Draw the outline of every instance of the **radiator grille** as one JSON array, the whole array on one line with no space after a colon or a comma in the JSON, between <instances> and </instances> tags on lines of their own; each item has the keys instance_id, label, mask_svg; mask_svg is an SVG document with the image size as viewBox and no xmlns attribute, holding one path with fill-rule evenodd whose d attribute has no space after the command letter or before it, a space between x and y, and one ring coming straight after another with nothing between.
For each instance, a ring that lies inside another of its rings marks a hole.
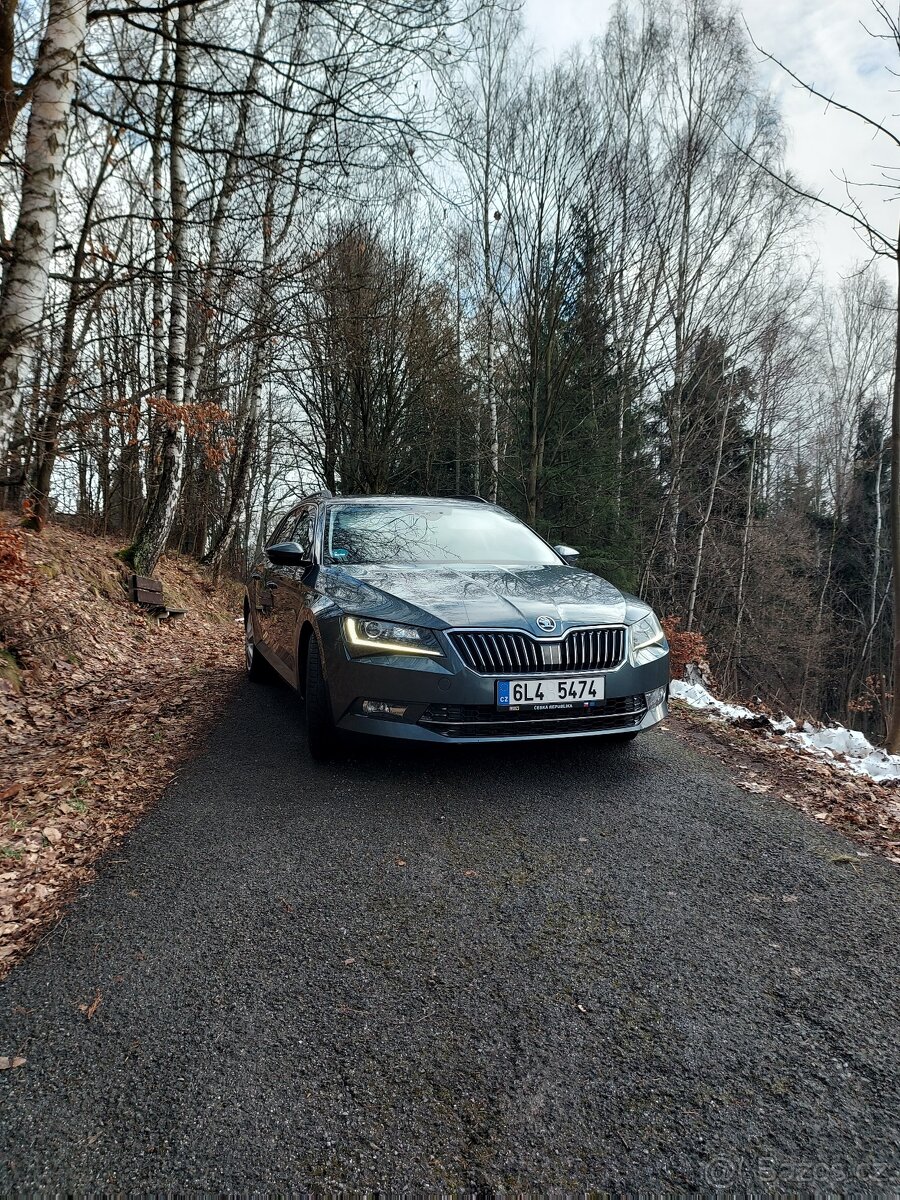
<instances>
[{"instance_id":1,"label":"radiator grille","mask_svg":"<svg viewBox=\"0 0 900 1200\"><path fill-rule=\"evenodd\" d=\"M495 675L520 675L613 669L624 661L626 648L626 631L623 626L570 631L562 640L540 641L523 632L473 631L454 632L448 635L466 665L480 674Z\"/></svg>"}]
</instances>

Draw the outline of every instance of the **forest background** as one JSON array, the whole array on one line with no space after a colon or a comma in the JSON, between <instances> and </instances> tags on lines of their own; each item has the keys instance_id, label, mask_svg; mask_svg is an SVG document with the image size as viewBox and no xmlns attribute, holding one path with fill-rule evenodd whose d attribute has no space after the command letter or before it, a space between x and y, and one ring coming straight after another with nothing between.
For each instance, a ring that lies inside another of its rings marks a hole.
<instances>
[{"instance_id":1,"label":"forest background","mask_svg":"<svg viewBox=\"0 0 900 1200\"><path fill-rule=\"evenodd\" d=\"M279 514L304 491L477 494L511 508L552 540L580 547L583 567L599 571L704 637L719 686L804 716L840 719L883 737L892 708L891 419L898 304L863 192L848 184L839 205L862 232L858 261L837 281L819 271L815 246L816 180L796 180L785 163L787 130L740 12L711 0L615 5L604 35L548 63L531 51L517 5L463 0L182 0L161 4L4 1L0 26L0 250L0 503L38 529L56 515L117 536L135 569L149 575L167 547L193 555L220 570L243 570ZM897 26L876 5L872 31L890 45Z\"/></svg>"}]
</instances>

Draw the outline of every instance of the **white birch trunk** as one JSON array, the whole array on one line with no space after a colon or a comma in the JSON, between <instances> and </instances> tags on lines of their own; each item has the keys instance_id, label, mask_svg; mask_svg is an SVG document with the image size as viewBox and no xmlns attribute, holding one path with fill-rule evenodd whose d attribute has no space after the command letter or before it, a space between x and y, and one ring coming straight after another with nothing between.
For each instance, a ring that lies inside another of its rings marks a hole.
<instances>
[{"instance_id":1,"label":"white birch trunk","mask_svg":"<svg viewBox=\"0 0 900 1200\"><path fill-rule=\"evenodd\" d=\"M716 497L724 450L724 443L731 398L729 394L724 403L717 448L714 471L707 503L701 521L690 590L685 628L686 633L692 631L703 558L706 531L711 519Z\"/></svg>"},{"instance_id":2,"label":"white birch trunk","mask_svg":"<svg viewBox=\"0 0 900 1200\"><path fill-rule=\"evenodd\" d=\"M270 335L274 325L274 305L272 295L272 262L273 258L272 233L274 196L272 186L267 200L264 224L264 241L260 277L259 315L249 373L247 411L243 426L242 448L235 473L230 497L219 538L202 560L217 572L230 549L239 525L248 489L247 486L256 449L260 405L265 377L270 357Z\"/></svg>"},{"instance_id":3,"label":"white birch trunk","mask_svg":"<svg viewBox=\"0 0 900 1200\"><path fill-rule=\"evenodd\" d=\"M869 630L867 641L872 637L878 618L878 594L880 567L882 530L883 526L882 497L881 493L885 448L884 439L879 435L878 448L878 460L876 472L875 489L876 519L873 539L874 549L873 571L872 576L869 615Z\"/></svg>"},{"instance_id":4,"label":"white birch trunk","mask_svg":"<svg viewBox=\"0 0 900 1200\"><path fill-rule=\"evenodd\" d=\"M47 23L39 51L25 147L23 178L18 218L13 237L12 255L0 301L0 458L4 457L12 433L19 404L19 383L23 368L32 354L40 328L57 228L57 201L66 149L68 127L86 29L87 0L50 0Z\"/></svg>"},{"instance_id":5,"label":"white birch trunk","mask_svg":"<svg viewBox=\"0 0 900 1200\"><path fill-rule=\"evenodd\" d=\"M194 10L188 4L179 10L176 26L169 168L172 216L171 251L173 258L166 371L166 408L160 449L161 468L128 556L137 574L150 575L166 547L173 525L180 496L184 468L185 436L183 415L188 314L188 205L185 152L186 120L191 55L189 42Z\"/></svg>"},{"instance_id":6,"label":"white birch trunk","mask_svg":"<svg viewBox=\"0 0 900 1200\"><path fill-rule=\"evenodd\" d=\"M258 32L251 62L239 107L235 130L209 232L209 254L200 301L197 335L192 348L191 360L186 375L184 402L190 404L195 400L209 343L209 311L212 306L217 272L220 261L226 221L239 177L239 167L244 148L252 105L257 93L266 39L274 8L274 0L267 0Z\"/></svg>"},{"instance_id":7,"label":"white birch trunk","mask_svg":"<svg viewBox=\"0 0 900 1200\"><path fill-rule=\"evenodd\" d=\"M754 433L752 447L748 482L747 501L745 506L741 542L741 557L735 608L736 612L734 633L728 657L727 671L734 671L732 678L733 686L737 689L737 680L742 656L741 643L747 581L750 561L750 550L755 494L757 449L763 430L763 422L761 418Z\"/></svg>"},{"instance_id":8,"label":"white birch trunk","mask_svg":"<svg viewBox=\"0 0 900 1200\"><path fill-rule=\"evenodd\" d=\"M892 754L900 753L900 234L896 246L897 294L897 314L895 332L895 350L892 386L890 447L891 451L890 494L890 535L892 578L891 586L893 607L892 700L885 747Z\"/></svg>"},{"instance_id":9,"label":"white birch trunk","mask_svg":"<svg viewBox=\"0 0 900 1200\"><path fill-rule=\"evenodd\" d=\"M151 194L153 238L152 335L154 386L159 394L163 393L165 386L167 354L167 342L165 324L165 278L167 245L165 227L165 189L164 166L166 93L169 85L168 20L164 15L160 23L163 36L159 79L157 83L154 113L154 133L151 150L152 189Z\"/></svg>"}]
</instances>

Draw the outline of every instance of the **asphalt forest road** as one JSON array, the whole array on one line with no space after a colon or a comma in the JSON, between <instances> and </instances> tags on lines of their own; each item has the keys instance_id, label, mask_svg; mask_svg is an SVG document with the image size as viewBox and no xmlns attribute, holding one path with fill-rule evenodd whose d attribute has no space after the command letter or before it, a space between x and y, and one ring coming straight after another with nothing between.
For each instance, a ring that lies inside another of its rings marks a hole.
<instances>
[{"instance_id":1,"label":"asphalt forest road","mask_svg":"<svg viewBox=\"0 0 900 1200\"><path fill-rule=\"evenodd\" d=\"M720 767L664 731L622 750L588 743L414 752L356 749L337 765L314 766L305 755L298 704L286 690L245 685L207 743L56 931L5 983L0 1000L0 1054L23 1054L27 1064L0 1074L2 1191L288 1191L335 1188L742 1188L895 1190L900 1178L900 1079L897 1044L899 873L774 799L737 790ZM80 1008L99 994L103 999L90 1021Z\"/></svg>"}]
</instances>

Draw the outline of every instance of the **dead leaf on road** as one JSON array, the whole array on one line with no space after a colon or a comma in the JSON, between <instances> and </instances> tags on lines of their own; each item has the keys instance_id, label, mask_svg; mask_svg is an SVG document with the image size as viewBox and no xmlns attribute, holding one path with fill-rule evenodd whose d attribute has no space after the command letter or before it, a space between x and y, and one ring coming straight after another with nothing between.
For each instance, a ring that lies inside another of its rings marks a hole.
<instances>
[{"instance_id":1,"label":"dead leaf on road","mask_svg":"<svg viewBox=\"0 0 900 1200\"><path fill-rule=\"evenodd\" d=\"M84 1004L80 1005L80 1010L84 1013L87 1020L91 1020L102 1003L102 995L99 989L90 1004Z\"/></svg>"},{"instance_id":2,"label":"dead leaf on road","mask_svg":"<svg viewBox=\"0 0 900 1200\"><path fill-rule=\"evenodd\" d=\"M859 866L857 859L854 856L845 854L838 854L831 856L830 861L836 865L849 865L858 870Z\"/></svg>"},{"instance_id":3,"label":"dead leaf on road","mask_svg":"<svg viewBox=\"0 0 900 1200\"><path fill-rule=\"evenodd\" d=\"M5 1070L18 1068L26 1064L26 1058L21 1056L0 1056L0 1070Z\"/></svg>"}]
</instances>

